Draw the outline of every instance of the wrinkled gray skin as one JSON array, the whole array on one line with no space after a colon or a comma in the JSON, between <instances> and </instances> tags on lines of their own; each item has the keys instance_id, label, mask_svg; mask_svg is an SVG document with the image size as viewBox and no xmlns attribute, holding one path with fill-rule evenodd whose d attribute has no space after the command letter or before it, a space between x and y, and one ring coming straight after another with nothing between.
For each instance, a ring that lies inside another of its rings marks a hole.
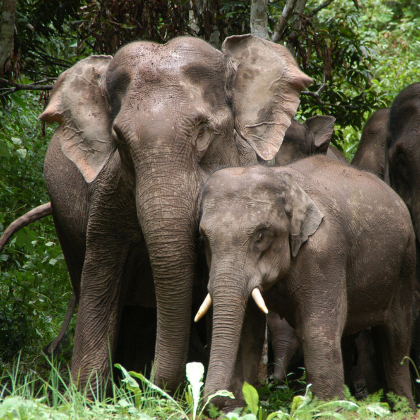
<instances>
[{"instance_id":1,"label":"wrinkled gray skin","mask_svg":"<svg viewBox=\"0 0 420 420\"><path fill-rule=\"evenodd\" d=\"M348 163L344 155L330 143L334 130L335 117L331 116L323 116L317 115L306 120L303 124L293 119L285 135L280 149L275 158L274 166L283 166L303 158L317 154L322 154L342 161ZM274 368L273 375L276 380L280 382L284 380L287 373L290 372L290 364L298 366L302 356L302 352L297 338L293 328L289 325L285 319L281 319L277 314L272 312L267 315L267 324L270 331L270 343L273 351L274 361ZM292 364L292 360L297 362Z\"/></svg>"},{"instance_id":2,"label":"wrinkled gray skin","mask_svg":"<svg viewBox=\"0 0 420 420\"><path fill-rule=\"evenodd\" d=\"M200 296L196 241L198 234L198 194L209 173L219 166L241 165L273 158L278 151L283 137L298 106L300 91L310 84L311 79L301 72L287 48L247 35L227 38L219 52L200 39L181 37L162 45L146 42L131 43L118 51L115 57L93 56L81 61L60 76L52 93L48 107L40 117L45 122L60 122L47 152L44 174L51 200L54 220L79 305L71 373L82 387L92 371L105 379L110 371L109 351L112 357L125 353L124 344L118 344L120 320L124 337L136 336L139 346L150 339L151 330L138 332L134 326L146 325L157 310L157 324L154 366L156 382L173 392L183 379L188 350L193 294ZM135 363L145 362L139 353ZM96 380L90 383L95 393Z\"/></svg>"},{"instance_id":3,"label":"wrinkled gray skin","mask_svg":"<svg viewBox=\"0 0 420 420\"><path fill-rule=\"evenodd\" d=\"M420 185L418 181L420 177L420 82L409 86L399 93L392 104L389 113L389 119L386 137L386 148L385 179L401 197L407 206L410 212L416 236L417 262L417 268L416 272L417 282L416 301L414 311L417 316L413 333L412 356L417 366L420 367L420 317L418 316L420 303L420 249L419 245L420 231Z\"/></svg>"},{"instance_id":4,"label":"wrinkled gray skin","mask_svg":"<svg viewBox=\"0 0 420 420\"><path fill-rule=\"evenodd\" d=\"M407 398L414 409L408 365L399 363L409 353L415 266L415 250L414 235L409 213L399 196L376 176L361 172L337 160L319 155L300 160L285 167L270 168L262 166L223 169L214 173L202 189L200 232L204 242L210 271L208 289L213 301L213 327L210 360L205 386L206 395L220 389L230 389L241 400L241 387L244 380L252 383L255 378L250 371L244 376L237 376L237 368L246 360L247 366L253 366L260 356L263 338L258 332L264 329L264 317L250 296L255 287L261 290L268 309L284 317L295 330L304 353L307 378L315 395L322 399L344 396L343 387L344 375L340 339L370 326L375 344L383 359L388 389Z\"/></svg>"},{"instance_id":5,"label":"wrinkled gray skin","mask_svg":"<svg viewBox=\"0 0 420 420\"><path fill-rule=\"evenodd\" d=\"M356 152L352 161L352 165L361 170L364 170L373 173L383 180L384 178L385 154L387 125L390 108L385 108L375 111L366 123L363 129L362 135Z\"/></svg>"},{"instance_id":6,"label":"wrinkled gray skin","mask_svg":"<svg viewBox=\"0 0 420 420\"><path fill-rule=\"evenodd\" d=\"M318 115L307 119L303 124L293 119L291 124L287 130L280 149L276 155L274 161L274 166L282 166L303 158L317 154L323 154L347 162L347 160L339 150L330 144L331 139L334 129L335 116L322 116Z\"/></svg>"}]
</instances>

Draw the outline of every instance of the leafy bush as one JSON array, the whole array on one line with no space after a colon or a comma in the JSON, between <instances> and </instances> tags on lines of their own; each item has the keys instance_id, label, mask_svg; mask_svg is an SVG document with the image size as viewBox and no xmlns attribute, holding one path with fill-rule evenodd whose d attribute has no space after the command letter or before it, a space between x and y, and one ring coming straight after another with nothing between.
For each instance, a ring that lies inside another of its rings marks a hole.
<instances>
[{"instance_id":1,"label":"leafy bush","mask_svg":"<svg viewBox=\"0 0 420 420\"><path fill-rule=\"evenodd\" d=\"M0 254L0 344L1 342L0 359L2 366L9 366L20 350L25 349L22 359L23 366L31 364L36 357L40 355L43 347L55 338L61 326L71 294L69 278L63 256L56 235L52 217L50 216L23 229L16 235ZM12 96L13 104L4 111L0 118L0 236L12 221L31 209L49 200L43 176L43 163L48 143L53 131L51 128L46 128L46 137L42 133L42 127L37 117L43 110L35 95L21 92Z\"/></svg>"}]
</instances>

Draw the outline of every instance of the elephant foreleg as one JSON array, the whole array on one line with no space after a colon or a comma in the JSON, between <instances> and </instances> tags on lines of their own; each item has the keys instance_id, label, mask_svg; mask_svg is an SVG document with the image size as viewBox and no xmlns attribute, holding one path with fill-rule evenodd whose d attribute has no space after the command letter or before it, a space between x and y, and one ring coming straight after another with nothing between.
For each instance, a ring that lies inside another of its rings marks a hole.
<instances>
[{"instance_id":1,"label":"elephant foreleg","mask_svg":"<svg viewBox=\"0 0 420 420\"><path fill-rule=\"evenodd\" d=\"M88 247L85 264L83 269L78 314L74 344L74 351L71 372L74 381L78 381L80 388L89 385L88 394L100 394L104 389L111 367L111 359L115 354L119 322L122 310L122 298L123 272L129 249L128 245L110 240L109 244L103 243L97 236ZM98 384L100 389L96 389Z\"/></svg>"}]
</instances>

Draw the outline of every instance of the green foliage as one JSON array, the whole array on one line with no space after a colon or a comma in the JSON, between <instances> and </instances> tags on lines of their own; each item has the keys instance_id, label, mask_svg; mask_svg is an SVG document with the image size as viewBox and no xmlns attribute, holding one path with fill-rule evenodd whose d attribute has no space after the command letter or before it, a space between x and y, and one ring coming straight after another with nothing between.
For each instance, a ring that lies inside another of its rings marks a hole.
<instances>
[{"instance_id":1,"label":"green foliage","mask_svg":"<svg viewBox=\"0 0 420 420\"><path fill-rule=\"evenodd\" d=\"M356 11L353 0L336 0L327 8L319 12L319 21L335 19L348 12L348 17L341 21L346 33L354 33L348 40L352 38L358 41L345 44L345 49L357 60L352 62L350 73L347 72L349 62L345 53L343 57L336 56L333 61L337 66L346 68L346 72L339 68L333 79L337 77L338 82L335 87L340 93L344 90L346 99L350 99L349 104L356 107L354 111L350 111L350 115L343 118L340 112L331 114L337 117L337 122L335 143L339 145L350 161L354 155L361 135L361 128L375 110L385 107L389 107L397 94L407 86L420 80L420 69L418 65L418 57L420 53L420 9L417 2L405 1L401 2L377 0L371 0L367 2L360 2L360 8ZM339 106L347 103L337 99ZM346 41L346 36L341 40Z\"/></svg>"},{"instance_id":2,"label":"green foliage","mask_svg":"<svg viewBox=\"0 0 420 420\"><path fill-rule=\"evenodd\" d=\"M135 419L156 420L172 418L189 420L193 418L202 419L208 418L204 413L205 404L194 414L192 400L171 396L148 380L143 375L133 372L128 372L120 365L115 366L121 370L123 376L121 388L113 384L111 398L86 399L86 390L79 391L70 378L68 383L61 375L59 367L54 363L50 363L50 372L46 380L34 372L21 372L18 363L11 370L0 376L0 420L28 419L51 419L55 420L80 419ZM356 401L352 396L345 400L319 401L313 397L308 384L304 395L296 395L292 401L282 408L274 411L269 407L263 407L264 401L259 401L257 390L249 384L244 384L244 395L247 405L245 409L238 408L228 414L212 411L221 420L269 420L290 419L309 420L323 418L334 418L341 420L353 418L358 420L384 418L398 420L411 417L413 413L409 410L407 401L389 393L388 398L400 411L391 415L388 405L380 402L383 393L374 394L362 401ZM199 378L203 370L202 365L195 363L187 365L190 386L200 392L201 387ZM226 391L220 391L217 395L230 396ZM140 385L136 380L140 379Z\"/></svg>"},{"instance_id":3,"label":"green foliage","mask_svg":"<svg viewBox=\"0 0 420 420\"><path fill-rule=\"evenodd\" d=\"M343 141L343 127L351 127L356 130L361 130L364 123L364 113L386 106L383 96L383 92L378 92L372 85L372 63L375 59L374 45L368 37L362 37L357 30L361 13L350 7L341 7L337 5L333 13L320 14L314 21L302 20L304 30L297 36L291 36L289 40L296 52L298 59L306 73L313 78L314 82L309 89L312 95L303 95L301 102L301 112L304 117L308 117L318 114L335 116L337 125L335 142L336 146Z\"/></svg>"},{"instance_id":4,"label":"green foliage","mask_svg":"<svg viewBox=\"0 0 420 420\"><path fill-rule=\"evenodd\" d=\"M24 228L16 235L0 254L0 340L2 344L0 354L1 365L9 366L20 350L25 349L22 359L22 366L29 366L36 357L40 355L43 347L54 339L60 329L71 294L69 279L61 249L58 243L52 218L48 217ZM13 104L0 115L0 236L10 223L26 212L39 205L49 201L42 175L45 155L48 142L41 132L41 124L36 118L42 110L33 94L19 92L14 95ZM47 135L51 137L52 129L47 128Z\"/></svg>"}]
</instances>

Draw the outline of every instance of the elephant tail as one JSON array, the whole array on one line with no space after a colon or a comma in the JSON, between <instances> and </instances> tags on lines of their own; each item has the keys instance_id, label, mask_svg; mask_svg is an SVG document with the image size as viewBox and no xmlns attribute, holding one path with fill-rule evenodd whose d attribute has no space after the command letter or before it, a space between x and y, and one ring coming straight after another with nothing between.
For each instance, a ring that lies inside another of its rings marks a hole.
<instances>
[{"instance_id":1,"label":"elephant tail","mask_svg":"<svg viewBox=\"0 0 420 420\"><path fill-rule=\"evenodd\" d=\"M8 241L17 231L31 223L44 217L52 214L51 201L35 208L31 210L14 221L8 227L0 238L0 253Z\"/></svg>"}]
</instances>

